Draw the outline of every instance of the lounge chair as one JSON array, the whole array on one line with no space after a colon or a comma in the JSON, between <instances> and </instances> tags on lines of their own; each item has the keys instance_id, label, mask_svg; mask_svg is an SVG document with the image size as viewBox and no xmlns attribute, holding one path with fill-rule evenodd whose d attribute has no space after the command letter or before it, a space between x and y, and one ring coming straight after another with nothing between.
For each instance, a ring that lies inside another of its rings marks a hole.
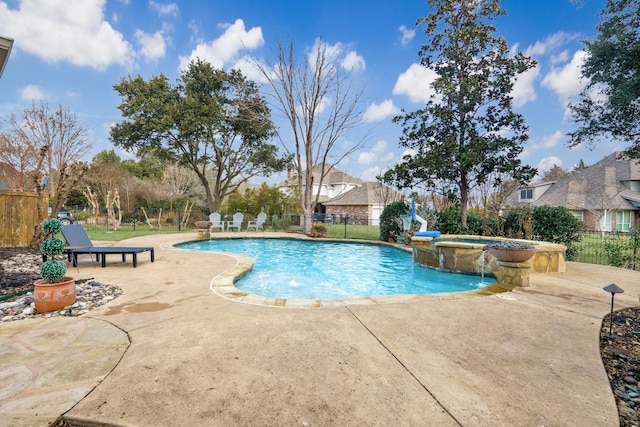
<instances>
[{"instance_id":1,"label":"lounge chair","mask_svg":"<svg viewBox=\"0 0 640 427\"><path fill-rule=\"evenodd\" d=\"M247 224L246 231L247 231L251 228L252 228L257 232L259 228L260 229L264 230L263 226L265 221L266 221L267 215L266 213L262 212L256 217L258 218L254 221L249 221Z\"/></svg>"},{"instance_id":2,"label":"lounge chair","mask_svg":"<svg viewBox=\"0 0 640 427\"><path fill-rule=\"evenodd\" d=\"M137 267L137 254L140 253L150 251L150 261L154 262L154 247L116 247L112 246L100 247L94 246L80 223L63 226L62 233L71 252L73 261L73 266L77 267L77 256L81 254L88 254L96 256L96 261L101 261L101 266L106 267L106 254L118 254L122 255L122 261L126 262L126 254L132 254L133 268Z\"/></svg>"},{"instance_id":3,"label":"lounge chair","mask_svg":"<svg viewBox=\"0 0 640 427\"><path fill-rule=\"evenodd\" d=\"M228 231L233 228L237 228L237 231L241 231L242 224L243 222L244 216L243 214L238 212L233 215L233 221L228 221L227 224L227 231Z\"/></svg>"},{"instance_id":4,"label":"lounge chair","mask_svg":"<svg viewBox=\"0 0 640 427\"><path fill-rule=\"evenodd\" d=\"M209 229L210 232L218 228L219 228L223 233L225 229L223 220L222 222L220 213L214 212L209 215L209 220L210 224Z\"/></svg>"}]
</instances>

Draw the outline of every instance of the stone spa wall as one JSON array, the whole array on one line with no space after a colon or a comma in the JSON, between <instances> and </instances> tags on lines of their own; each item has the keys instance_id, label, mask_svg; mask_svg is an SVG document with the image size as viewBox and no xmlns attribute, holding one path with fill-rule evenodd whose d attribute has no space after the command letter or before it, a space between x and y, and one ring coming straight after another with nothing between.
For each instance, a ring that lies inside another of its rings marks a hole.
<instances>
[{"instance_id":1,"label":"stone spa wall","mask_svg":"<svg viewBox=\"0 0 640 427\"><path fill-rule=\"evenodd\" d=\"M566 272L565 256L566 246L553 243L495 237L464 235L443 235L437 238L423 237L413 237L411 241L414 262L443 271L461 273L484 274L496 277L497 282L509 286L528 286L530 274L558 272ZM537 250L532 259L521 263L512 263L499 261L484 249L485 245L506 240L519 243L524 243L534 246Z\"/></svg>"}]
</instances>

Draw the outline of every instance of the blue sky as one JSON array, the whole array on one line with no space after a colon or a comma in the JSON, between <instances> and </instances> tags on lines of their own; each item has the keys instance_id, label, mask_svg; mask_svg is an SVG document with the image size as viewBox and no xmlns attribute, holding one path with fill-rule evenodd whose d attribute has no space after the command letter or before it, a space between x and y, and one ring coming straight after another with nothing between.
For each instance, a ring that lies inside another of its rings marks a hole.
<instances>
[{"instance_id":1,"label":"blue sky","mask_svg":"<svg viewBox=\"0 0 640 427\"><path fill-rule=\"evenodd\" d=\"M0 120L19 112L34 101L46 101L52 106L68 107L92 132L95 147L90 157L101 150L114 148L108 139L109 127L121 120L117 106L120 100L112 88L122 77L140 75L146 78L163 73L173 82L190 59L201 57L221 69L239 68L251 78L259 82L260 76L250 64L249 56L272 63L276 47L275 38L291 36L299 49L311 49L319 38L339 54L343 65L358 85L364 86L365 121L359 130L345 136L344 145L359 140L365 132L369 135L366 146L341 163L340 168L363 180L374 180L376 175L396 162L403 153L397 144L402 129L390 119L403 108L409 111L423 107L428 95L428 74L419 65L418 50L426 41L422 28L415 28L416 19L429 13L425 0L398 0L321 0L304 1L284 0L195 0L171 2L160 0L0 0L0 35L15 39L11 56L0 81ZM583 7L577 7L568 0L504 0L501 5L508 13L496 22L498 34L504 37L513 49L525 52L538 61L538 66L520 79L513 93L517 111L524 115L530 130L522 161L543 171L556 164L568 169L582 160L589 165L623 146L612 142L600 143L593 151L585 147L568 150L565 133L574 128L568 120L566 105L581 89L579 66L584 57L582 40L595 38L598 14L605 4L605 0L584 0ZM286 130L286 124L274 113L274 122ZM132 155L116 150L124 159ZM280 177L272 177L269 182L277 182Z\"/></svg>"}]
</instances>

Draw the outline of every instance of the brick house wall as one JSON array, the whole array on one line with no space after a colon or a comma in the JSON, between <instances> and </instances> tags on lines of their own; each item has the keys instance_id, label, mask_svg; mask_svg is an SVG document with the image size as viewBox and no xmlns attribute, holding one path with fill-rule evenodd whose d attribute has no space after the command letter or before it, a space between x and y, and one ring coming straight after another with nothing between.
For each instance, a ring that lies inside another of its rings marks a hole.
<instances>
[{"instance_id":1,"label":"brick house wall","mask_svg":"<svg viewBox=\"0 0 640 427\"><path fill-rule=\"evenodd\" d=\"M600 222L600 218L598 213L592 211L584 210L583 213L583 222L585 230L596 231L601 231ZM639 211L631 211L630 227L636 229L640 228ZM611 213L611 226L610 230L615 231L616 229L616 212L614 209Z\"/></svg>"},{"instance_id":2,"label":"brick house wall","mask_svg":"<svg viewBox=\"0 0 640 427\"><path fill-rule=\"evenodd\" d=\"M371 218L370 206L360 205L331 205L326 207L326 215L329 216L333 215L340 216L345 216L357 218L362 220Z\"/></svg>"}]
</instances>

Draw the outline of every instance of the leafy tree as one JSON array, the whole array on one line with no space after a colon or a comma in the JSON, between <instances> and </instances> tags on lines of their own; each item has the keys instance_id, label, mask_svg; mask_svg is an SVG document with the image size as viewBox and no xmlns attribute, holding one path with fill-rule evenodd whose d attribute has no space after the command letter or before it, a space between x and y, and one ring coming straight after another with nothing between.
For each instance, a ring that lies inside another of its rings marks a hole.
<instances>
[{"instance_id":1,"label":"leafy tree","mask_svg":"<svg viewBox=\"0 0 640 427\"><path fill-rule=\"evenodd\" d=\"M536 62L520 53L512 55L505 39L494 35L495 27L490 22L505 13L499 6L499 0L428 0L427 4L435 10L417 23L425 25L425 33L429 42L420 49L421 64L436 73L437 77L432 84L433 93L425 108L393 118L404 127L399 144L415 153L405 155L400 163L383 175L384 181L405 189L423 183L430 187L452 186L460 198L460 221L463 229L467 229L467 215L469 192L476 184L485 182L493 172L507 173L514 179L524 182L529 181L535 174L535 169L522 165L518 157L528 136L528 129L522 116L513 112L511 92L518 76L533 67Z\"/></svg>"},{"instance_id":2,"label":"leafy tree","mask_svg":"<svg viewBox=\"0 0 640 427\"><path fill-rule=\"evenodd\" d=\"M252 217L256 217L261 212L267 213L270 217L274 215L293 214L300 214L299 201L295 195L289 195L285 194L276 186L269 186L263 182L260 187L249 187L245 189L244 194L237 190L229 196L225 202L223 210L228 213L239 212L245 213Z\"/></svg>"},{"instance_id":3,"label":"leafy tree","mask_svg":"<svg viewBox=\"0 0 640 427\"><path fill-rule=\"evenodd\" d=\"M571 172L564 169L556 164L554 164L553 167L544 173L541 178L542 181L556 181L561 180L567 178L571 176Z\"/></svg>"},{"instance_id":4,"label":"leafy tree","mask_svg":"<svg viewBox=\"0 0 640 427\"><path fill-rule=\"evenodd\" d=\"M123 99L119 107L125 120L111 129L111 138L115 145L135 151L140 158L151 152L164 160L174 161L193 169L205 189L208 210L219 211L224 197L254 176L270 174L284 169L289 159L285 157L278 157L277 146L266 143L275 133L268 106L255 84L236 70L228 71L214 69L209 63L198 60L190 63L187 69L183 71L176 85L172 86L164 75L156 76L146 81L141 77L123 79L113 87Z\"/></svg>"},{"instance_id":5,"label":"leafy tree","mask_svg":"<svg viewBox=\"0 0 640 427\"><path fill-rule=\"evenodd\" d=\"M579 163L572 168L571 173L575 173L576 172L587 168L588 167L585 163L583 159L580 159Z\"/></svg>"},{"instance_id":6,"label":"leafy tree","mask_svg":"<svg viewBox=\"0 0 640 427\"><path fill-rule=\"evenodd\" d=\"M313 193L314 189L321 188L324 180L331 171L332 167L362 147L364 140L354 144L347 148L343 144L337 145L348 131L362 123L362 111L360 107L361 90L354 89L351 78L345 74L338 55L319 38L312 52L300 60L296 55L294 43L289 43L286 47L278 40L277 63L267 66L257 63L258 67L273 91L277 107L288 121L292 134L289 140L293 140L294 147L290 148L293 153L292 160L302 212L305 217L305 234L311 230L311 217L319 200L320 192ZM319 179L314 180L314 166L319 170ZM288 140L287 136L280 135L281 140Z\"/></svg>"},{"instance_id":7,"label":"leafy tree","mask_svg":"<svg viewBox=\"0 0 640 427\"><path fill-rule=\"evenodd\" d=\"M602 139L613 138L631 144L624 153L632 158L640 158L640 60L640 0L608 0L600 16L601 20L597 27L599 34L595 41L585 41L588 56L582 67L582 75L589 81L581 93L580 101L570 106L573 120L580 126L576 131L569 133L570 139L569 146L574 147L584 143L590 145Z\"/></svg>"},{"instance_id":8,"label":"leafy tree","mask_svg":"<svg viewBox=\"0 0 640 427\"><path fill-rule=\"evenodd\" d=\"M400 215L410 213L410 207L405 201L399 201L387 205L383 210L380 216L380 240L386 242L391 240L395 242L404 230L401 222L400 221Z\"/></svg>"}]
</instances>

